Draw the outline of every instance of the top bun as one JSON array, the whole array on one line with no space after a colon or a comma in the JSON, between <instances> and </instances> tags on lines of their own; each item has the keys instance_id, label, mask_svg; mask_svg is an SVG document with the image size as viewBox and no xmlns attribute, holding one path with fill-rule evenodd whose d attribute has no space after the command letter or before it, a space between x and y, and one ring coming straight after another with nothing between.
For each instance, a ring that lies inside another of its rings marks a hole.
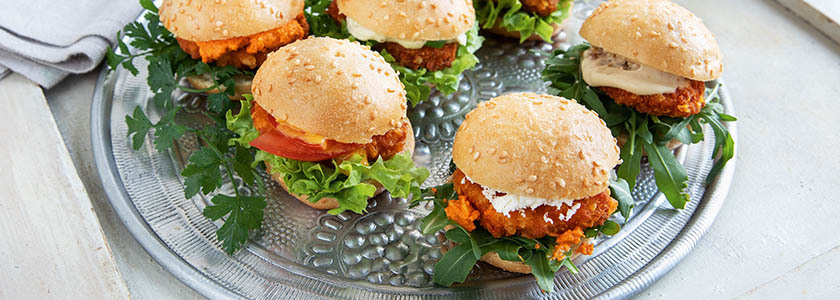
<instances>
[{"instance_id":1,"label":"top bun","mask_svg":"<svg viewBox=\"0 0 840 300\"><path fill-rule=\"evenodd\" d=\"M373 136L383 134L402 125L402 121L406 118L406 101L404 89L395 71L379 54L355 42L322 37L311 37L285 46L270 54L254 77L251 91L257 103L275 118L299 129L343 143L370 143Z\"/></svg>"},{"instance_id":2,"label":"top bun","mask_svg":"<svg viewBox=\"0 0 840 300\"><path fill-rule=\"evenodd\" d=\"M503 95L482 103L468 114L456 134L453 149L453 159L458 168L473 181L483 186L510 194L556 200L564 199L575 200L597 195L608 188L610 170L616 166L619 160L619 150L610 131L597 115L576 102L560 97L530 93L517 93Z\"/></svg>"},{"instance_id":3,"label":"top bun","mask_svg":"<svg viewBox=\"0 0 840 300\"><path fill-rule=\"evenodd\" d=\"M593 45L627 58L632 61L663 71L699 81L708 81L718 78L722 72L722 56L714 36L698 17L683 7L666 0L615 0L601 4L583 24L579 34Z\"/></svg>"},{"instance_id":4,"label":"top bun","mask_svg":"<svg viewBox=\"0 0 840 300\"><path fill-rule=\"evenodd\" d=\"M450 40L469 30L475 21L475 12L471 0L335 0L341 13L368 29L392 39L420 41Z\"/></svg>"},{"instance_id":5,"label":"top bun","mask_svg":"<svg viewBox=\"0 0 840 300\"><path fill-rule=\"evenodd\" d=\"M250 35L279 27L293 20L299 15L303 13L304 5L304 0L163 0L159 10L160 22L171 32L180 38L199 42L215 40L222 40Z\"/></svg>"}]
</instances>

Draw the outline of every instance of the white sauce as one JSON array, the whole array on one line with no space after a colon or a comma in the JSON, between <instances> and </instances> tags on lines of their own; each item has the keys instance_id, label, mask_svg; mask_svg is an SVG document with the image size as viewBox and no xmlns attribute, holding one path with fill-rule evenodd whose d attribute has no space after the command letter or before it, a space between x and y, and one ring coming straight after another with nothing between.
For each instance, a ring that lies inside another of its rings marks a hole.
<instances>
[{"instance_id":1,"label":"white sauce","mask_svg":"<svg viewBox=\"0 0 840 300\"><path fill-rule=\"evenodd\" d=\"M602 86L619 88L638 95L648 95L668 93L673 93L680 87L689 85L689 80L680 76L660 71L650 67L632 62L623 57L593 47L587 50L582 54L581 69L584 81L591 86L597 87Z\"/></svg>"},{"instance_id":2,"label":"white sauce","mask_svg":"<svg viewBox=\"0 0 840 300\"><path fill-rule=\"evenodd\" d=\"M573 216L580 207L580 203L574 203L574 199L547 199L517 195L501 192L481 185L483 195L489 200L496 211L510 218L510 212L529 208L534 209L542 205L554 206L559 209L565 204L569 208L566 213L559 216L560 221L567 221ZM553 223L547 215L543 215L544 219L549 223ZM465 175L461 183L463 184L465 179L474 182ZM524 210L519 212L524 218ZM497 196L497 194L505 194L501 196Z\"/></svg>"},{"instance_id":3,"label":"white sauce","mask_svg":"<svg viewBox=\"0 0 840 300\"><path fill-rule=\"evenodd\" d=\"M384 42L393 42L398 44L407 49L418 49L423 47L427 41L425 40L406 40L387 37L363 26L357 22L347 17L346 22L347 27L350 34L357 39L362 41L369 40L373 40L381 43ZM466 45L466 33L462 33L451 41L455 41L462 45Z\"/></svg>"}]
</instances>

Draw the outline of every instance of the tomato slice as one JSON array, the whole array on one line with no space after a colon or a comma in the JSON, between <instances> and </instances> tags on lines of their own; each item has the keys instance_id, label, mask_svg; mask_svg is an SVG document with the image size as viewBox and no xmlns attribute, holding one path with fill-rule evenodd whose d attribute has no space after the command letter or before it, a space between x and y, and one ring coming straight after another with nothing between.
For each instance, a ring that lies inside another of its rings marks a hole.
<instances>
[{"instance_id":1,"label":"tomato slice","mask_svg":"<svg viewBox=\"0 0 840 300\"><path fill-rule=\"evenodd\" d=\"M303 161L321 161L330 159L340 155L354 151L362 147L360 144L348 144L328 141L325 146L314 144L310 144L300 139L287 136L277 129L260 134L257 138L250 142L250 145L272 154L291 159Z\"/></svg>"}]
</instances>

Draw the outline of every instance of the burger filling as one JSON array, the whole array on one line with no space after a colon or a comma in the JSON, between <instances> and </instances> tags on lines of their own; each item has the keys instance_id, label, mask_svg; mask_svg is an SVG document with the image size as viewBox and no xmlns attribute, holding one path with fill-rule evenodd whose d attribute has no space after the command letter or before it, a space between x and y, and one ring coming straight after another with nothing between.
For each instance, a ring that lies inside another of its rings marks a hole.
<instances>
[{"instance_id":1,"label":"burger filling","mask_svg":"<svg viewBox=\"0 0 840 300\"><path fill-rule=\"evenodd\" d=\"M626 58L616 54L607 52L597 47L591 47L583 53L580 65L582 75L585 82L591 86L598 87L619 104L630 106L641 112L659 116L680 117L686 117L699 113L705 104L704 97L705 83L658 70L651 67L633 62Z\"/></svg>"},{"instance_id":2,"label":"burger filling","mask_svg":"<svg viewBox=\"0 0 840 300\"><path fill-rule=\"evenodd\" d=\"M388 160L404 150L406 138L409 133L407 121L397 128L390 130L383 134L372 137L372 141L367 144L344 143L328 139L322 136L306 132L274 118L258 104L254 103L251 112L254 127L259 131L260 135L251 142L252 145L266 152L283 157L303 161L323 161L334 160L338 163L358 155L362 158L364 163L378 159Z\"/></svg>"},{"instance_id":3,"label":"burger filling","mask_svg":"<svg viewBox=\"0 0 840 300\"><path fill-rule=\"evenodd\" d=\"M255 69L265 61L267 54L281 47L304 37L310 30L303 13L295 19L279 27L247 36L230 38L231 39L204 41L194 41L177 38L180 47L194 59L200 59L206 63L214 63L219 66L233 66L237 68Z\"/></svg>"},{"instance_id":4,"label":"burger filling","mask_svg":"<svg viewBox=\"0 0 840 300\"><path fill-rule=\"evenodd\" d=\"M534 13L541 16L548 16L552 13L557 10L558 4L561 0L521 0L522 6L524 10Z\"/></svg>"},{"instance_id":5,"label":"burger filling","mask_svg":"<svg viewBox=\"0 0 840 300\"><path fill-rule=\"evenodd\" d=\"M382 35L370 29L363 26L357 22L339 12L336 2L333 1L326 12L334 19L345 24L350 35L359 40L364 41L376 41L382 45L377 45L384 49L393 56L398 64L412 69L417 70L424 68L430 71L436 71L445 69L450 67L456 58L459 45L467 46L467 37L466 33L462 33L453 40L443 41L433 41L438 44L433 47L426 44L431 41L421 40L412 40L405 38L395 38Z\"/></svg>"},{"instance_id":6,"label":"burger filling","mask_svg":"<svg viewBox=\"0 0 840 300\"><path fill-rule=\"evenodd\" d=\"M458 195L458 200L450 200L445 210L447 217L460 225L469 232L476 228L475 220L495 238L518 235L523 237L536 239L547 236L560 237L569 231L594 227L602 225L617 208L618 202L611 198L609 190L593 196L560 204L544 205L529 205L529 207L511 211L506 214L487 197L488 189L469 180L461 170L456 170L453 176L454 189ZM496 191L491 197L504 197L504 193Z\"/></svg>"}]
</instances>

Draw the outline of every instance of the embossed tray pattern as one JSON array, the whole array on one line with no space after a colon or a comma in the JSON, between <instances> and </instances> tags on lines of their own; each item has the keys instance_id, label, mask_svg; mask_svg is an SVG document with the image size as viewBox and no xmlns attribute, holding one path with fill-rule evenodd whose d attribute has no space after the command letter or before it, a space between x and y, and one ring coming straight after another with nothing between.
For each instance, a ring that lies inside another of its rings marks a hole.
<instances>
[{"instance_id":1,"label":"embossed tray pattern","mask_svg":"<svg viewBox=\"0 0 840 300\"><path fill-rule=\"evenodd\" d=\"M184 137L177 144L179 150L166 154L158 153L151 145L151 134L138 152L131 149L123 117L139 104L154 119L157 112L151 106L143 66L140 73L136 78L123 70L101 75L92 107L92 132L96 162L105 188L117 212L133 234L155 259L182 281L210 298L306 298L315 297L361 299L375 298L404 298L431 299L456 297L586 299L595 297L620 298L636 293L660 277L687 253L711 223L725 197L734 169L734 158L715 183L707 187L702 184L711 165L712 142L678 148L678 157L689 171L691 200L685 210L672 210L656 189L651 170L645 166L634 194L636 205L631 220L615 219L624 227L617 236L595 240L595 254L575 260L582 272L574 276L563 269L554 280L560 289L552 294L541 293L531 276L508 273L480 263L464 284L449 288L431 284L433 265L441 257L439 236L423 236L418 229L420 218L428 212L428 207L407 208L405 199L392 198L386 193L370 200L366 216L347 212L334 216L310 208L291 197L266 176L268 204L264 226L243 250L232 256L224 254L214 232L222 224L211 222L200 214L210 197L184 198L180 170L196 143L193 137ZM432 174L426 185L442 184L449 175L452 139L464 116L475 104L506 92L521 91L545 92L545 84L538 78L544 59L536 51L549 51L558 45L529 42L523 48L509 41L489 39L478 54L482 63L473 70L465 72L458 92L447 96L434 94L430 100L408 111L418 143L414 153L416 162L429 168ZM199 124L205 121L197 111L203 106L203 98L197 95L179 95L178 103L186 107L180 120ZM728 112L733 112L727 92L723 89L721 95ZM735 135L736 128L730 123L729 130ZM232 186L229 182L222 190L230 191Z\"/></svg>"}]
</instances>

